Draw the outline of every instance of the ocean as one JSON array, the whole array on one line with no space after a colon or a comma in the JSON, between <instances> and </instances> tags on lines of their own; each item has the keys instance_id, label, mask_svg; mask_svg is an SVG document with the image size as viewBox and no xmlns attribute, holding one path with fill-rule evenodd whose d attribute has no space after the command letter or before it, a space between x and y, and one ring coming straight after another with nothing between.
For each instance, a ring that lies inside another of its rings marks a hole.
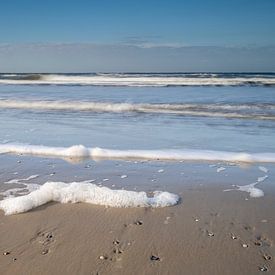
<instances>
[{"instance_id":1,"label":"ocean","mask_svg":"<svg viewBox=\"0 0 275 275\"><path fill-rule=\"evenodd\" d=\"M50 201L67 202L82 202L115 207L163 207L177 204L181 198L177 194L169 193L173 186L182 184L181 162L186 160L200 163L205 160L207 166L190 166L188 176L198 173L210 173L213 166L218 174L225 170L221 163L226 163L229 172L233 163L275 163L275 74L215 74L211 73L191 74L176 73L174 74L0 74L0 153L3 166L0 173L5 179L0 185L1 196L7 199L0 202L0 207L7 214L24 212ZM234 185L233 189L249 193L251 197L260 197L264 195L263 191L255 186L268 178L269 166L251 167L253 177L261 172L256 180L245 180L243 185ZM109 162L98 164L86 162L99 159L118 160L126 163ZM24 158L22 165L20 158L28 155L45 157L39 161ZM129 187L122 183L128 177L128 173L132 174ZM124 187L136 190L144 187L145 192L123 190ZM165 177L159 177L166 169L171 170ZM230 186L230 178L224 177L223 182ZM166 182L156 186L155 182L162 179ZM9 159L9 154L19 157L19 159ZM70 161L69 166L64 165L61 160ZM165 191L152 191L154 187ZM234 168L235 173L240 173L240 169ZM207 176L212 181L217 177ZM61 161L50 161L52 157ZM152 160L144 166L144 161ZM169 165L175 162L175 168ZM84 170L91 167L92 171ZM203 181L202 175L198 180ZM235 182L239 177L235 175Z\"/></svg>"},{"instance_id":2,"label":"ocean","mask_svg":"<svg viewBox=\"0 0 275 275\"><path fill-rule=\"evenodd\" d=\"M235 152L264 153L275 153L275 74L215 74L211 73L193 74L174 73L176 74L25 74L0 74L0 144L18 144L41 145L55 147L68 147L81 144L87 147L98 147L110 149L125 150L208 150Z\"/></svg>"}]
</instances>

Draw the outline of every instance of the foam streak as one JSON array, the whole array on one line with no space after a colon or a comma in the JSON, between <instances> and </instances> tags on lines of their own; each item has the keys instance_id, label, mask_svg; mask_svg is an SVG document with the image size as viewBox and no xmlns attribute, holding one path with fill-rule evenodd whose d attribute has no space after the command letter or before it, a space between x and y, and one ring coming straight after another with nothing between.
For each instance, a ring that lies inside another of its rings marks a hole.
<instances>
[{"instance_id":1,"label":"foam streak","mask_svg":"<svg viewBox=\"0 0 275 275\"><path fill-rule=\"evenodd\" d=\"M255 162L262 163L266 162L275 163L275 153L253 153L253 154L242 152L212 151L214 150L179 150L117 150L105 149L97 147L93 148L88 148L81 145L76 145L69 147L53 147L33 145L11 144L0 144L0 154L9 153L32 155L36 155L69 158L95 158L118 159L140 159L163 160L188 160L193 161L197 160L206 161L215 161L238 162L248 162L252 163Z\"/></svg>"},{"instance_id":2,"label":"foam streak","mask_svg":"<svg viewBox=\"0 0 275 275\"><path fill-rule=\"evenodd\" d=\"M25 212L52 201L63 203L74 203L83 202L112 207L165 207L174 205L178 203L179 197L174 194L166 192L155 191L153 197L148 197L145 192L138 192L122 190L113 190L106 187L98 187L97 185L85 182L74 182L70 183L58 182L47 182L37 190L36 190L26 195L13 198L8 198L0 202L0 208L8 215Z\"/></svg>"}]
</instances>

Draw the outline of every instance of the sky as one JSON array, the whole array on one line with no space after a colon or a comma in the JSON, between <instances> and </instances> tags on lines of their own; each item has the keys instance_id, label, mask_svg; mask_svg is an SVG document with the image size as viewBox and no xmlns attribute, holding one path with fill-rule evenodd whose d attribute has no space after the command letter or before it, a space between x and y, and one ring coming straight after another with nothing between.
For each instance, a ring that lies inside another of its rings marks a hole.
<instances>
[{"instance_id":1,"label":"sky","mask_svg":"<svg viewBox=\"0 0 275 275\"><path fill-rule=\"evenodd\" d=\"M0 72L92 72L137 71L144 72L153 71L157 72L188 71L275 71L275 0L184 0L141 0L137 1L131 0L57 0L37 1L31 0L0 0Z\"/></svg>"}]
</instances>

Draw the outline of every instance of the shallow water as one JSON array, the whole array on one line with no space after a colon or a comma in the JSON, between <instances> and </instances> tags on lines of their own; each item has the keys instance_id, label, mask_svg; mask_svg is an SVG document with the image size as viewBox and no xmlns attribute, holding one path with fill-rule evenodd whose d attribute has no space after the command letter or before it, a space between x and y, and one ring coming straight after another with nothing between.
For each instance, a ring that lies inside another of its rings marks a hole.
<instances>
[{"instance_id":1,"label":"shallow water","mask_svg":"<svg viewBox=\"0 0 275 275\"><path fill-rule=\"evenodd\" d=\"M275 86L228 86L218 87L214 86L156 87L120 87L60 85L34 85L0 85L0 143L25 143L35 145L58 146L71 146L77 144L82 144L87 147L100 147L114 149L196 149L240 152L244 151L252 153L263 152L275 153ZM101 104L99 109L91 108L91 104ZM81 109L88 104L87 109Z\"/></svg>"}]
</instances>

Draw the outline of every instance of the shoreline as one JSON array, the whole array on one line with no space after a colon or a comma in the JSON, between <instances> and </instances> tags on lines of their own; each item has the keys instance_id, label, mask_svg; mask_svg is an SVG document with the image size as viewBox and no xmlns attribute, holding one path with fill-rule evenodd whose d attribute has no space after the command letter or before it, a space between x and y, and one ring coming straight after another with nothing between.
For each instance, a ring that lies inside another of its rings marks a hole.
<instances>
[{"instance_id":1,"label":"shoreline","mask_svg":"<svg viewBox=\"0 0 275 275\"><path fill-rule=\"evenodd\" d=\"M111 188L140 191L162 190L178 194L182 200L175 206L160 208L113 208L84 203L71 204L49 203L22 214L7 216L0 210L0 245L2 249L0 259L0 274L172 274L258 274L262 268L272 272L274 265L275 216L274 212L275 196L273 183L274 173L273 164L266 164L261 169L259 164L241 166L227 163L161 162L108 161L98 162L88 160L74 165L59 159L37 158L25 156L2 155L0 158L1 192L5 189L3 183L13 179L25 179L35 174L39 177L24 181L41 184L49 180L70 182L74 179L81 181L95 178L95 184ZM234 184L246 185L265 174L270 177L256 185L266 193L262 198L251 198L247 192L234 191L223 192ZM21 182L17 187L23 187Z\"/></svg>"}]
</instances>

